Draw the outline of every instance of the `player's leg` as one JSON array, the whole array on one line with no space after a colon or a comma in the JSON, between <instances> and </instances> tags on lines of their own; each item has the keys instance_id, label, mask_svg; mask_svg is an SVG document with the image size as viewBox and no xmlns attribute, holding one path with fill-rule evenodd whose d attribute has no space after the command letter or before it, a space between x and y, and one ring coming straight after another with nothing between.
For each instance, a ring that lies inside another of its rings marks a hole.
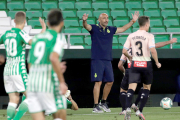
<instances>
[{"instance_id":1,"label":"player's leg","mask_svg":"<svg viewBox=\"0 0 180 120\"><path fill-rule=\"evenodd\" d=\"M59 111L53 114L53 119L56 120L66 120L66 110L59 110Z\"/></svg>"},{"instance_id":2,"label":"player's leg","mask_svg":"<svg viewBox=\"0 0 180 120\"><path fill-rule=\"evenodd\" d=\"M103 64L101 60L91 60L91 81L94 82L95 82L93 91L94 99L94 107L92 112L95 113L103 113L103 112L99 107L98 101L99 101L100 88L101 88L102 81L104 69Z\"/></svg>"},{"instance_id":3,"label":"player's leg","mask_svg":"<svg viewBox=\"0 0 180 120\"><path fill-rule=\"evenodd\" d=\"M45 120L45 117L43 112L39 112L37 113L32 113L31 116L33 120Z\"/></svg>"},{"instance_id":4,"label":"player's leg","mask_svg":"<svg viewBox=\"0 0 180 120\"><path fill-rule=\"evenodd\" d=\"M111 112L111 111L108 106L106 102L108 96L111 90L114 80L113 68L112 67L111 61L103 61L104 66L105 66L103 78L103 82L107 82L106 83L103 90L103 94L101 102L100 107L101 108L106 112Z\"/></svg>"}]
</instances>

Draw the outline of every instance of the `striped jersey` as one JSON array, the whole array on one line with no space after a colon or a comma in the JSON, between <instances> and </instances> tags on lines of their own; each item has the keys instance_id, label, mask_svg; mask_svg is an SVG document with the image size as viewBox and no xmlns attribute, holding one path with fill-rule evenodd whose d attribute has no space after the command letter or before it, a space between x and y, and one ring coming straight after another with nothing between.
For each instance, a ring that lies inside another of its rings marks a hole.
<instances>
[{"instance_id":1,"label":"striped jersey","mask_svg":"<svg viewBox=\"0 0 180 120\"><path fill-rule=\"evenodd\" d=\"M45 30L47 31L34 37L32 41L31 49L29 53L28 59L28 63L31 64L29 75L28 87L28 91L35 92L40 92L53 93L55 89L58 90L59 88L59 81L57 77L57 75L54 71L52 67L52 65L50 61L50 55L52 52L56 52L59 55L60 59L60 61L63 55L63 49L64 43L62 37L63 36L62 34L58 34L56 31L52 30Z\"/></svg>"},{"instance_id":2,"label":"striped jersey","mask_svg":"<svg viewBox=\"0 0 180 120\"><path fill-rule=\"evenodd\" d=\"M21 75L22 73L26 74L27 73L25 63L25 48L31 38L26 32L18 28L12 28L12 29L7 31L3 34L2 35L0 39L0 44L4 44L5 45L6 53L7 58L6 63L4 70L4 75Z\"/></svg>"}]
</instances>

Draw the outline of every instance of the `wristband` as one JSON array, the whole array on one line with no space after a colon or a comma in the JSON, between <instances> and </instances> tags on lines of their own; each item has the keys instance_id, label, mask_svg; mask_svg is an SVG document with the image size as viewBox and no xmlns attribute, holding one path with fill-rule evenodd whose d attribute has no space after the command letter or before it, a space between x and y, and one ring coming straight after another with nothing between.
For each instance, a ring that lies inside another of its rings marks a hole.
<instances>
[{"instance_id":1,"label":"wristband","mask_svg":"<svg viewBox=\"0 0 180 120\"><path fill-rule=\"evenodd\" d=\"M136 21L132 19L131 22L133 22L133 25Z\"/></svg>"}]
</instances>

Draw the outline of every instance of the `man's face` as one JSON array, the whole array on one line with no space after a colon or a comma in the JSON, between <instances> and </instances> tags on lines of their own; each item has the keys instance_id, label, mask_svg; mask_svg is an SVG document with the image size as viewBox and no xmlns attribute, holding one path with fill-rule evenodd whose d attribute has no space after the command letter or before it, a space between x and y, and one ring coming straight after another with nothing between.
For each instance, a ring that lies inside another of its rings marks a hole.
<instances>
[{"instance_id":1,"label":"man's face","mask_svg":"<svg viewBox=\"0 0 180 120\"><path fill-rule=\"evenodd\" d=\"M109 22L108 17L108 15L106 14L101 14L99 18L99 21L102 26L105 27L108 25L108 20Z\"/></svg>"}]
</instances>

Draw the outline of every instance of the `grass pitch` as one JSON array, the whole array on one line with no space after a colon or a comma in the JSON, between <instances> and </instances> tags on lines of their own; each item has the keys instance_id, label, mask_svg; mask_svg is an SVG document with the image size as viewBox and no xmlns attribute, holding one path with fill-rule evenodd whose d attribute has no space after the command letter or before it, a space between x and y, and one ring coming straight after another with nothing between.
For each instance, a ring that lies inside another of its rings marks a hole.
<instances>
[{"instance_id":1,"label":"grass pitch","mask_svg":"<svg viewBox=\"0 0 180 120\"><path fill-rule=\"evenodd\" d=\"M82 108L77 111L69 110L67 110L67 120L124 120L124 115L121 115L120 117L119 113L121 110L121 108L111 108L112 113L104 113L98 114L92 113L92 108ZM169 110L163 110L162 108L158 107L146 107L143 112L144 116L145 116L146 120L180 120L180 108L178 107L174 107ZM0 120L7 120L6 117L6 110L0 110ZM21 120L32 120L30 114L28 113L26 113ZM134 112L132 110L132 113L131 120L139 120L139 118L135 116ZM51 116L47 116L49 117L46 117L46 120L53 120Z\"/></svg>"}]
</instances>

